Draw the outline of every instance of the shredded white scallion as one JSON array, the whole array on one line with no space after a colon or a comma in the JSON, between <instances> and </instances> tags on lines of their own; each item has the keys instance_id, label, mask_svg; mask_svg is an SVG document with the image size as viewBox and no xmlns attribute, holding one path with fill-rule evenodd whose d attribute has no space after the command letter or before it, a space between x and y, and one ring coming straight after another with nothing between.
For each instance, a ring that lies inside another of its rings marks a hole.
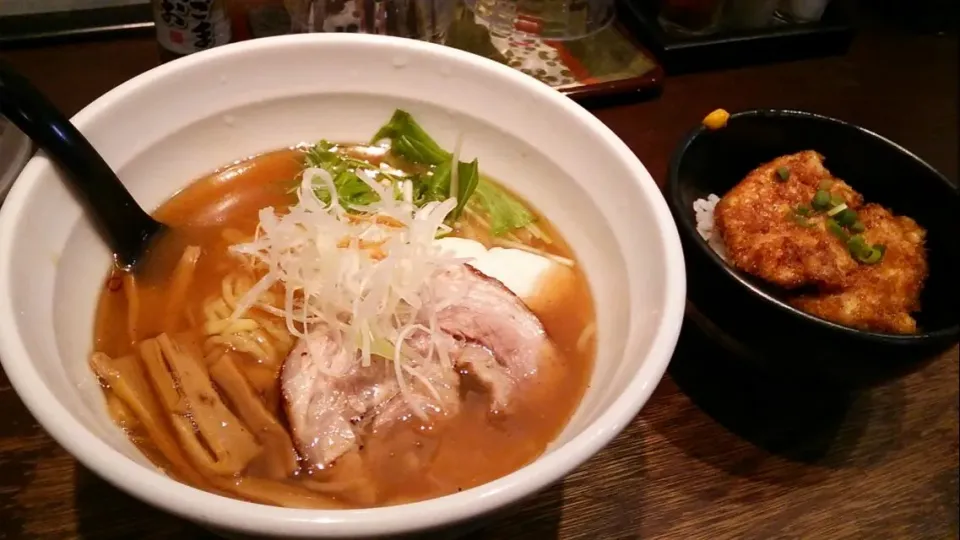
<instances>
[{"instance_id":1,"label":"shredded white scallion","mask_svg":"<svg viewBox=\"0 0 960 540\"><path fill-rule=\"evenodd\" d=\"M264 272L263 276L238 302L230 320L239 320L254 306L284 317L289 333L303 338L316 328L324 329L355 363L346 365L325 365L323 371L331 376L343 376L359 365L369 366L373 355L392 361L399 388L411 411L423 419L422 403L413 394L407 377L420 381L441 408L438 392L415 365L423 360L405 342L416 331L422 331L430 338L428 360L436 352L439 362L450 363L435 323L437 306L431 306L429 289L433 275L463 261L449 256L433 243L436 237L450 231L444 221L456 205L455 197L416 208L408 194L398 199L364 170L356 170L357 174L381 199L360 209L352 206L350 214L340 203L331 173L317 167L304 170L297 191L297 203L281 214L273 208L261 209L259 225L252 241L231 246L231 250ZM264 307L257 301L277 283L285 286L284 309ZM320 186L331 195L329 204L322 201L314 190ZM430 321L430 327L419 324L419 320Z\"/></svg>"},{"instance_id":2,"label":"shredded white scallion","mask_svg":"<svg viewBox=\"0 0 960 540\"><path fill-rule=\"evenodd\" d=\"M832 217L847 209L848 208L845 203L841 203L828 210L827 213L828 216Z\"/></svg>"}]
</instances>

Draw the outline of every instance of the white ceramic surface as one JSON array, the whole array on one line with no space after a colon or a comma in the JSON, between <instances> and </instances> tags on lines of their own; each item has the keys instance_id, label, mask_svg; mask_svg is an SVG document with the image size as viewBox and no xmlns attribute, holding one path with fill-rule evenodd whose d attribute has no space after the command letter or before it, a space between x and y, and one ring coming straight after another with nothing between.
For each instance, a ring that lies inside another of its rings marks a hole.
<instances>
[{"instance_id":1,"label":"white ceramic surface","mask_svg":"<svg viewBox=\"0 0 960 540\"><path fill-rule=\"evenodd\" d=\"M589 391L566 429L543 457L517 472L480 487L438 499L395 507L347 511L318 511L275 508L215 496L175 482L155 470L108 419L98 385L87 367L96 297L110 264L110 255L47 159L39 154L26 167L0 212L0 359L15 389L42 425L80 461L113 484L154 505L207 526L234 532L284 536L347 537L413 531L465 520L516 501L562 478L609 442L640 410L662 377L679 335L685 296L685 272L677 231L661 194L643 165L611 131L581 107L540 83L505 66L460 51L410 40L374 36L337 34L283 36L230 45L163 65L112 90L72 119L145 207L153 208L195 178L232 160L306 140L365 140L399 106L407 109L448 148L462 131L464 158L478 157L483 170L502 180L548 215L571 244L584 267L597 304L599 352Z\"/></svg>"}]
</instances>

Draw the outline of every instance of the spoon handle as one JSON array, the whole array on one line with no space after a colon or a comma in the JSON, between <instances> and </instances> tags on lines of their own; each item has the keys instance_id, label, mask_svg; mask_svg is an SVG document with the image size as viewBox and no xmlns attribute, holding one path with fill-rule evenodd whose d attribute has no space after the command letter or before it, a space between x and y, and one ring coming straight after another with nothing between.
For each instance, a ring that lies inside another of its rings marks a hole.
<instances>
[{"instance_id":1,"label":"spoon handle","mask_svg":"<svg viewBox=\"0 0 960 540\"><path fill-rule=\"evenodd\" d=\"M144 251L150 239L161 230L162 225L151 217L141 208L110 167L88 141L53 104L48 101L30 82L0 60L0 114L6 117L34 141L62 169L69 184L85 203L101 233L115 254L119 264L125 267L133 267Z\"/></svg>"}]
</instances>

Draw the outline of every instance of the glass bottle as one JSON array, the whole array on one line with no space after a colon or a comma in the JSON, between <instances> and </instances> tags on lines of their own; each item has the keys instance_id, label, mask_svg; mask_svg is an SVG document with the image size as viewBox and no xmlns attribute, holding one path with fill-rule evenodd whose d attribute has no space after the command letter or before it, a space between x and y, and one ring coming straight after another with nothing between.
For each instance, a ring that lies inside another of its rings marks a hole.
<instances>
[{"instance_id":1,"label":"glass bottle","mask_svg":"<svg viewBox=\"0 0 960 540\"><path fill-rule=\"evenodd\" d=\"M356 32L397 36L443 43L446 33L455 16L459 2L454 0L284 0L291 19L291 33L318 32Z\"/></svg>"},{"instance_id":2,"label":"glass bottle","mask_svg":"<svg viewBox=\"0 0 960 540\"><path fill-rule=\"evenodd\" d=\"M669 33L677 35L704 35L713 33L717 30L724 5L725 0L661 0L658 21L662 28Z\"/></svg>"},{"instance_id":3,"label":"glass bottle","mask_svg":"<svg viewBox=\"0 0 960 540\"><path fill-rule=\"evenodd\" d=\"M767 26L775 20L774 16L779 0L727 0L724 12L722 16L722 23L724 27L735 29L753 29Z\"/></svg>"},{"instance_id":4,"label":"glass bottle","mask_svg":"<svg viewBox=\"0 0 960 540\"><path fill-rule=\"evenodd\" d=\"M546 40L575 40L601 31L613 21L615 13L615 0L466 0L465 5L479 17L494 35L507 38L520 36Z\"/></svg>"},{"instance_id":5,"label":"glass bottle","mask_svg":"<svg viewBox=\"0 0 960 540\"><path fill-rule=\"evenodd\" d=\"M166 61L228 43L231 39L231 30L230 23L223 0L152 0L156 34L162 61Z\"/></svg>"},{"instance_id":6,"label":"glass bottle","mask_svg":"<svg viewBox=\"0 0 960 540\"><path fill-rule=\"evenodd\" d=\"M778 9L778 13L789 21L800 23L816 22L820 20L830 0L780 0Z\"/></svg>"}]
</instances>

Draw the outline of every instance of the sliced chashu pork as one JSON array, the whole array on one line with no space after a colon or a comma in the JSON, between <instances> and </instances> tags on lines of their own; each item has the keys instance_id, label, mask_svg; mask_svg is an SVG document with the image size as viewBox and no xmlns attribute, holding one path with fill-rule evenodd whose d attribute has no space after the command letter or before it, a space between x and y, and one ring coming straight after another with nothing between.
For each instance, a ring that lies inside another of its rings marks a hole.
<instances>
[{"instance_id":1,"label":"sliced chashu pork","mask_svg":"<svg viewBox=\"0 0 960 540\"><path fill-rule=\"evenodd\" d=\"M455 338L456 345L451 355L458 366L468 370L485 384L491 392L493 409L502 409L508 406L510 396L518 382L535 375L543 362L554 361L556 353L540 321L526 306L522 300L497 280L487 276L469 265L458 265L450 268L434 277L433 290L435 300L442 308L438 310L436 323L439 329Z\"/></svg>"},{"instance_id":2,"label":"sliced chashu pork","mask_svg":"<svg viewBox=\"0 0 960 540\"><path fill-rule=\"evenodd\" d=\"M301 455L311 463L320 466L328 465L358 445L362 428L377 430L409 414L410 410L400 395L400 389L391 363L378 360L365 367L350 358L345 350L324 330L317 330L299 341L284 363L281 378L283 400L296 445ZM414 368L429 381L436 394L427 390L419 381L406 375L408 393L425 412L456 413L459 379L451 368L431 364Z\"/></svg>"},{"instance_id":3,"label":"sliced chashu pork","mask_svg":"<svg viewBox=\"0 0 960 540\"><path fill-rule=\"evenodd\" d=\"M375 361L367 368L361 367L325 332L319 331L301 340L285 362L282 377L283 394L291 427L301 454L314 466L326 466L358 445L362 431L383 429L410 415L410 405L401 394L391 362ZM424 326L434 325L443 334L435 342L435 347L443 347L453 365L472 374L488 388L493 410L507 410L513 393L520 382L536 374L543 363L555 361L556 353L539 320L518 297L497 280L489 277L468 265L456 265L438 274L432 281L430 302L436 318L424 317ZM409 374L404 373L415 406L449 415L457 414L459 403L459 380L452 366L438 360L413 366L419 375L430 381L433 392ZM429 351L429 340L422 334L412 336L406 343L424 357Z\"/></svg>"}]
</instances>

